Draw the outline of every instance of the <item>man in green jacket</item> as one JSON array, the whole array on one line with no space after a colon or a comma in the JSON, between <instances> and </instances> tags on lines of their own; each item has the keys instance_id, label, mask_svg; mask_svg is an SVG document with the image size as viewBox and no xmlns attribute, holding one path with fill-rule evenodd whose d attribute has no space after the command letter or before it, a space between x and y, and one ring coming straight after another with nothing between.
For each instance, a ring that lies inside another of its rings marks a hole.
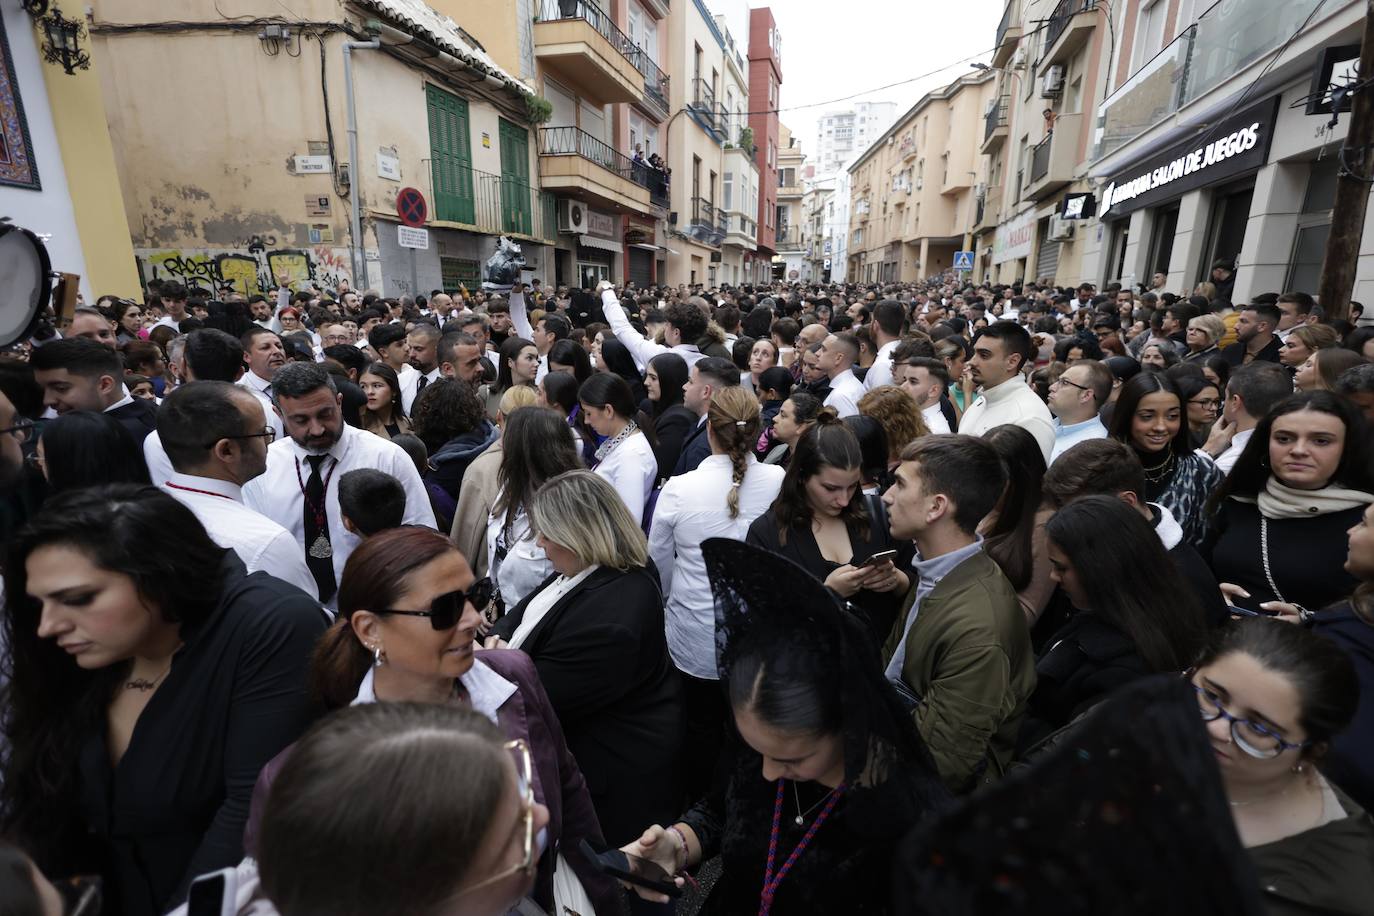
<instances>
[{"instance_id":1,"label":"man in green jacket","mask_svg":"<svg viewBox=\"0 0 1374 916\"><path fill-rule=\"evenodd\" d=\"M1006 472L995 450L983 440L968 435L940 435L921 438L905 447L894 485L884 494L893 538L912 538L918 551L912 569L917 575L910 606L895 627L884 649L887 677L918 701L913 715L946 784L956 792L968 791L1001 775L1009 764L1026 703L1035 685L1035 668L1027 624L1013 588L996 563L984 554L976 526L996 505L1006 484Z\"/></svg>"}]
</instances>

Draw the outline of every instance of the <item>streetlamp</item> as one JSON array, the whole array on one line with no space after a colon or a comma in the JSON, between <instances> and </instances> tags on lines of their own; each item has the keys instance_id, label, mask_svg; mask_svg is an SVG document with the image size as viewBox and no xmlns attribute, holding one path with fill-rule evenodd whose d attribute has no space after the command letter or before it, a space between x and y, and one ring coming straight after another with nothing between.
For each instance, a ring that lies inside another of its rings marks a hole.
<instances>
[{"instance_id":1,"label":"streetlamp","mask_svg":"<svg viewBox=\"0 0 1374 916\"><path fill-rule=\"evenodd\" d=\"M88 69L90 64L90 55L80 49L79 40L84 29L79 19L66 19L58 8L54 7L50 15L42 21L46 40L42 48L45 60L50 63L60 63L67 75L73 75L77 69Z\"/></svg>"}]
</instances>

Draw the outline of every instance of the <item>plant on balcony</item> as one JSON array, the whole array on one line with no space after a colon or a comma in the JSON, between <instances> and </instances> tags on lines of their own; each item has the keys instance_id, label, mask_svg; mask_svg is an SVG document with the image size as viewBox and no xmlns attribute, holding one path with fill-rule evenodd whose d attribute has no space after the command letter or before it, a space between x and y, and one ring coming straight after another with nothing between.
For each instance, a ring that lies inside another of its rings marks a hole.
<instances>
[{"instance_id":1,"label":"plant on balcony","mask_svg":"<svg viewBox=\"0 0 1374 916\"><path fill-rule=\"evenodd\" d=\"M549 120L552 115L553 107L550 101L541 96L535 95L529 95L525 96L527 117L530 124L541 124Z\"/></svg>"}]
</instances>

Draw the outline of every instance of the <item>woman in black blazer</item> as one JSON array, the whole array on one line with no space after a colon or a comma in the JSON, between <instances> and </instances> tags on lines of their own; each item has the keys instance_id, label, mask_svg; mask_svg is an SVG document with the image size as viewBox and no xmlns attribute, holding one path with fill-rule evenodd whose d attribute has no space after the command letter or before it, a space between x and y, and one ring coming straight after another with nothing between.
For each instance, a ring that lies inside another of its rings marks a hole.
<instances>
[{"instance_id":1,"label":"woman in black blazer","mask_svg":"<svg viewBox=\"0 0 1374 916\"><path fill-rule=\"evenodd\" d=\"M644 824L674 817L682 799L684 714L681 686L666 645L663 604L656 571L649 565L644 536L609 483L589 471L571 471L550 480L537 492L529 508L532 525L557 572L496 623L487 648L516 647L531 657L560 722L568 745L580 765L607 843L618 847L639 837Z\"/></svg>"},{"instance_id":2,"label":"woman in black blazer","mask_svg":"<svg viewBox=\"0 0 1374 916\"><path fill-rule=\"evenodd\" d=\"M660 480L671 476L680 456L684 443L698 424L700 418L683 405L684 388L689 376L688 366L682 357L674 353L663 353L651 359L645 373L645 386L658 445L654 449L658 462Z\"/></svg>"},{"instance_id":3,"label":"woman in black blazer","mask_svg":"<svg viewBox=\"0 0 1374 916\"><path fill-rule=\"evenodd\" d=\"M866 498L861 490L862 454L854 433L826 409L800 439L778 496L768 511L751 524L745 542L781 555L807 570L846 603L847 608L865 623L879 646L887 638L911 582L906 571L915 552L910 542L895 544L889 532L886 515L879 498ZM864 564L873 555L896 551L890 558L871 565Z\"/></svg>"}]
</instances>

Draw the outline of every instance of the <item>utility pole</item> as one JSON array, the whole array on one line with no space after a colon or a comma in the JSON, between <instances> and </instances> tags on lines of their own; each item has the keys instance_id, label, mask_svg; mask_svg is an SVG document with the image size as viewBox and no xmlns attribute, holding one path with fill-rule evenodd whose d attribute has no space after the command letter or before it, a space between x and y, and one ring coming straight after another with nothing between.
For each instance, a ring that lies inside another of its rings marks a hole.
<instances>
[{"instance_id":1,"label":"utility pole","mask_svg":"<svg viewBox=\"0 0 1374 916\"><path fill-rule=\"evenodd\" d=\"M1341 149L1332 220L1319 282L1318 299L1328 319L1349 320L1351 295L1353 291L1374 165L1374 0L1366 0L1367 6L1357 78L1361 88L1354 92L1347 135Z\"/></svg>"}]
</instances>

